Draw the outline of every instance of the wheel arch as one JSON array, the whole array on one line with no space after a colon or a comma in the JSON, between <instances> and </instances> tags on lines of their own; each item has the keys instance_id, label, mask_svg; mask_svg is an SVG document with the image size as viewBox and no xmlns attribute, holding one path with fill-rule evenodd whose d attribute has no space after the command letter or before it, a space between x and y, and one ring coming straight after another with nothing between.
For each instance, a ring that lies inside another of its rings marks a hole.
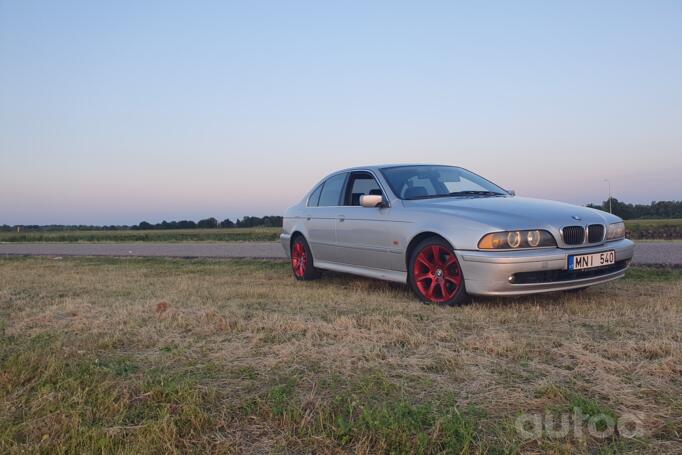
<instances>
[{"instance_id":1,"label":"wheel arch","mask_svg":"<svg viewBox=\"0 0 682 455\"><path fill-rule=\"evenodd\" d=\"M409 262L413 252L417 245L425 239L429 238L434 237L441 239L449 244L451 248L455 249L451 241L441 234L434 231L427 230L419 233L412 237L406 249L404 258L405 262L406 270L409 270Z\"/></svg>"},{"instance_id":2,"label":"wheel arch","mask_svg":"<svg viewBox=\"0 0 682 455\"><path fill-rule=\"evenodd\" d=\"M289 243L290 250L294 242L298 237L302 237L307 241L304 234L299 230L297 229L293 231L290 233Z\"/></svg>"}]
</instances>

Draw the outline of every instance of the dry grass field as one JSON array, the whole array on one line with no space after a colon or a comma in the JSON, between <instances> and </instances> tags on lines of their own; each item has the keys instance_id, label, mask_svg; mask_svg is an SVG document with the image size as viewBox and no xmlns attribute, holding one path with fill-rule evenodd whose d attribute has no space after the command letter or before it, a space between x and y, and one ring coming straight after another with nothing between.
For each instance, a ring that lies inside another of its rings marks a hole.
<instances>
[{"instance_id":1,"label":"dry grass field","mask_svg":"<svg viewBox=\"0 0 682 455\"><path fill-rule=\"evenodd\" d=\"M632 269L626 279L580 293L566 293L515 299L480 299L459 309L419 304L404 286L335 274L312 283L294 282L287 263L249 260L90 259L0 258L0 453L490 453L681 453L682 445L682 270ZM573 415L578 412L587 419L565 436L545 432L533 439L515 429L520 415ZM618 431L602 437L587 431L591 415L634 419L637 436Z\"/></svg>"}]
</instances>

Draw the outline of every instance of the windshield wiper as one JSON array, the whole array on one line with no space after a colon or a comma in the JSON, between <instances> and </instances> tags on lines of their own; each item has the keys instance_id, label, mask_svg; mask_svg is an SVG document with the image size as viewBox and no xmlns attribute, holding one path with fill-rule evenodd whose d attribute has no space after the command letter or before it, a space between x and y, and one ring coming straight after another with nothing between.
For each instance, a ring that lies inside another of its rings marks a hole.
<instances>
[{"instance_id":1,"label":"windshield wiper","mask_svg":"<svg viewBox=\"0 0 682 455\"><path fill-rule=\"evenodd\" d=\"M408 200L416 200L424 199L441 198L450 196L447 194L436 194L434 195L423 195L417 196L407 199Z\"/></svg>"},{"instance_id":2,"label":"windshield wiper","mask_svg":"<svg viewBox=\"0 0 682 455\"><path fill-rule=\"evenodd\" d=\"M493 191L475 191L472 190L468 191L463 191L453 192L445 194L423 195L412 197L407 200L414 200L427 199L438 198L462 196L472 196L470 195L479 196L500 196L505 194Z\"/></svg>"},{"instance_id":3,"label":"windshield wiper","mask_svg":"<svg viewBox=\"0 0 682 455\"><path fill-rule=\"evenodd\" d=\"M470 195L487 196L494 196L503 195L505 194L493 191L478 191L471 190L467 191L461 191L453 192L449 193L449 196L466 196Z\"/></svg>"}]
</instances>

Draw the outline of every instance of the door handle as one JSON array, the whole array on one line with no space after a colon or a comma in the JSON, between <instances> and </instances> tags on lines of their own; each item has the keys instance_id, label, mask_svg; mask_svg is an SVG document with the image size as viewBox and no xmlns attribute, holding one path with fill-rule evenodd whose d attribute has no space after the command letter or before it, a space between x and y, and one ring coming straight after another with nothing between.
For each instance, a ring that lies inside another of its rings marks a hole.
<instances>
[{"instance_id":1,"label":"door handle","mask_svg":"<svg viewBox=\"0 0 682 455\"><path fill-rule=\"evenodd\" d=\"M338 215L338 218L339 222L343 222L345 220L345 216L343 215Z\"/></svg>"}]
</instances>

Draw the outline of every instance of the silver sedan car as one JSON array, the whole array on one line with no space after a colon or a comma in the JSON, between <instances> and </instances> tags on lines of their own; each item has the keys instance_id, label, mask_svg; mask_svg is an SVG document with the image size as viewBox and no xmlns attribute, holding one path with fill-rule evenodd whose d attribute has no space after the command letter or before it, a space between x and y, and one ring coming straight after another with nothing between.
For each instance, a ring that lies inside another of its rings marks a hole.
<instances>
[{"instance_id":1,"label":"silver sedan car","mask_svg":"<svg viewBox=\"0 0 682 455\"><path fill-rule=\"evenodd\" d=\"M634 243L626 239L623 221L614 215L593 209L552 201L520 197L463 168L439 165L387 165L345 169L329 175L313 187L299 203L286 211L281 238L282 245L291 261L294 276L301 281L319 277L321 269L342 272L409 284L423 302L454 305L464 302L468 295L518 295L552 291L580 289L622 277L633 256Z\"/></svg>"}]
</instances>

